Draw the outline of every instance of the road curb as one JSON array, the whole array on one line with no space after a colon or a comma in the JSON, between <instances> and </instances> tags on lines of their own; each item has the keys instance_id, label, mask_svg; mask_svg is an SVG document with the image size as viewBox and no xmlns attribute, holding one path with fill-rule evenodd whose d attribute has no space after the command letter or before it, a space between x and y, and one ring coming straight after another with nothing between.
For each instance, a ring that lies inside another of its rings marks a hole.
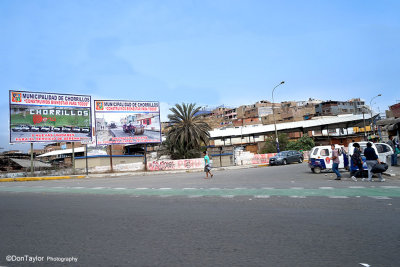
<instances>
[{"instance_id":1,"label":"road curb","mask_svg":"<svg viewBox=\"0 0 400 267\"><path fill-rule=\"evenodd\" d=\"M33 181L52 180L72 179L81 179L87 177L83 175L79 175L81 176L59 176L41 177L30 177L12 178L4 178L0 179L0 182L14 182Z\"/></svg>"},{"instance_id":2,"label":"road curb","mask_svg":"<svg viewBox=\"0 0 400 267\"><path fill-rule=\"evenodd\" d=\"M270 165L268 164L260 164L255 166L257 166L257 168L265 167L268 167Z\"/></svg>"}]
</instances>

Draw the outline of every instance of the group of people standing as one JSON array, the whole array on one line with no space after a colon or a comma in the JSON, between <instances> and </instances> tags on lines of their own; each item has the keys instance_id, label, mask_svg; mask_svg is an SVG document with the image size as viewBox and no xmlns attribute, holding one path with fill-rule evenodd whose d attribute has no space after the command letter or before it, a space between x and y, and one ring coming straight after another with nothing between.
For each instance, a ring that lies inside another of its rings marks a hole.
<instances>
[{"instance_id":1,"label":"group of people standing","mask_svg":"<svg viewBox=\"0 0 400 267\"><path fill-rule=\"evenodd\" d=\"M361 154L362 154L360 146L358 143L353 143L354 151L351 157L352 163L358 169L351 177L352 181L357 181L357 176L361 176L362 181L372 181L372 177L373 173L372 170L376 164L382 164L378 156L375 151L372 147L372 143L368 142L367 146L364 150L364 155L366 159L366 163L368 171L368 177L366 180L363 176L363 160ZM334 180L341 180L341 174L339 170L340 158L341 152L339 149L335 149L335 145L333 144L331 145L332 153L332 169L337 176ZM397 155L400 154L400 148L399 143L394 140L393 136L389 136L389 140L387 143L393 150L394 153L391 156L391 166L397 166ZM208 179L209 175L212 179L211 166L210 159L206 152L203 152L204 157L205 165L204 171L206 175L205 179ZM381 173L376 173L381 183L385 181Z\"/></svg>"},{"instance_id":2,"label":"group of people standing","mask_svg":"<svg viewBox=\"0 0 400 267\"><path fill-rule=\"evenodd\" d=\"M352 164L358 168L358 169L351 178L353 181L357 181L357 177L359 174L362 178L362 181L367 181L371 182L373 173L372 170L376 164L382 164L378 156L375 151L372 147L372 143L368 142L367 146L364 150L364 155L366 159L366 163L368 171L368 177L366 180L363 176L363 161L361 155L361 149L358 143L353 143L354 151L352 157L351 155ZM341 152L337 149L335 149L335 145L333 144L331 145L332 153L332 158L333 164L332 169L337 176L335 180L341 180L341 176L340 172L338 168L340 161L340 156ZM376 173L381 183L385 181L381 173Z\"/></svg>"}]
</instances>

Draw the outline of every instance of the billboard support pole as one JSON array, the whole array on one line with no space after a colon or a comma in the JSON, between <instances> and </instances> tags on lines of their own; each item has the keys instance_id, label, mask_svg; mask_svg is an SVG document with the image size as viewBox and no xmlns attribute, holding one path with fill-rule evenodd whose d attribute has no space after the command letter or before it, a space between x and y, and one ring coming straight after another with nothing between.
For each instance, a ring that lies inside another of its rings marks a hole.
<instances>
[{"instance_id":1,"label":"billboard support pole","mask_svg":"<svg viewBox=\"0 0 400 267\"><path fill-rule=\"evenodd\" d=\"M30 150L31 154L30 152L31 156L31 176L34 176L34 172L33 161L33 142L31 142L31 148Z\"/></svg>"},{"instance_id":2,"label":"billboard support pole","mask_svg":"<svg viewBox=\"0 0 400 267\"><path fill-rule=\"evenodd\" d=\"M145 167L144 170L147 171L147 144L145 144L144 149L144 163Z\"/></svg>"},{"instance_id":3,"label":"billboard support pole","mask_svg":"<svg viewBox=\"0 0 400 267\"><path fill-rule=\"evenodd\" d=\"M75 176L75 155L74 144L76 143L72 142L72 161L73 173Z\"/></svg>"},{"instance_id":4,"label":"billboard support pole","mask_svg":"<svg viewBox=\"0 0 400 267\"><path fill-rule=\"evenodd\" d=\"M87 149L88 146L89 145L85 144L85 156L86 160L85 158L86 162L86 176L88 176L88 147Z\"/></svg>"},{"instance_id":5,"label":"billboard support pole","mask_svg":"<svg viewBox=\"0 0 400 267\"><path fill-rule=\"evenodd\" d=\"M109 145L110 157L110 169L112 173L113 171L113 167L112 156L113 158L112 153L112 145Z\"/></svg>"}]
</instances>

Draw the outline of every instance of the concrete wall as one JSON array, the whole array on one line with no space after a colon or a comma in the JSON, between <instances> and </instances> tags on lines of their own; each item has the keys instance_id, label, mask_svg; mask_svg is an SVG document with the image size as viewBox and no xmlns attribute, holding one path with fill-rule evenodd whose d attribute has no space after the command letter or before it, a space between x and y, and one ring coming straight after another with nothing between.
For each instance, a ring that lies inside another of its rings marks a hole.
<instances>
[{"instance_id":1,"label":"concrete wall","mask_svg":"<svg viewBox=\"0 0 400 267\"><path fill-rule=\"evenodd\" d=\"M143 156L117 156L113 155L112 162L113 160L113 165L123 164L138 163L143 163ZM110 164L110 157L108 156L88 156L88 167L90 168L98 166L109 166ZM86 161L85 157L77 157L75 160L75 167L78 168L86 168Z\"/></svg>"},{"instance_id":2,"label":"concrete wall","mask_svg":"<svg viewBox=\"0 0 400 267\"><path fill-rule=\"evenodd\" d=\"M229 153L225 154L215 154L211 155L212 163L212 167L222 167L233 166L234 164L233 155L232 153Z\"/></svg>"},{"instance_id":3,"label":"concrete wall","mask_svg":"<svg viewBox=\"0 0 400 267\"><path fill-rule=\"evenodd\" d=\"M127 155L123 156L113 155L112 161L113 163L113 171L135 171L144 170L143 156L129 156ZM110 165L110 156L88 156L88 168L90 173L103 172L107 172L111 170ZM78 157L75 161L75 165L76 169L86 169L86 161L85 157Z\"/></svg>"},{"instance_id":4,"label":"concrete wall","mask_svg":"<svg viewBox=\"0 0 400 267\"><path fill-rule=\"evenodd\" d=\"M194 159L172 160L160 160L150 161L147 163L147 167L148 171L172 170L185 170L196 169L200 169L204 168L204 159L202 158L198 158Z\"/></svg>"},{"instance_id":5,"label":"concrete wall","mask_svg":"<svg viewBox=\"0 0 400 267\"><path fill-rule=\"evenodd\" d=\"M277 154L275 153L261 154L255 154L248 151L236 151L235 153L235 157L236 165L254 165L269 164L269 160L271 156L272 157Z\"/></svg>"}]
</instances>

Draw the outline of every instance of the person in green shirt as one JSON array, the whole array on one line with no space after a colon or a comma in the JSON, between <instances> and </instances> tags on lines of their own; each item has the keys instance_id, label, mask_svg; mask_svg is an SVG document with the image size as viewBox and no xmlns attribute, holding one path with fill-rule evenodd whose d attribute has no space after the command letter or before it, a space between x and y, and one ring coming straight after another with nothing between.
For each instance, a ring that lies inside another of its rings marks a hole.
<instances>
[{"instance_id":1,"label":"person in green shirt","mask_svg":"<svg viewBox=\"0 0 400 267\"><path fill-rule=\"evenodd\" d=\"M206 174L205 180L206 179L208 179L208 175L209 173L212 179L213 175L211 172L211 168L209 156L208 156L206 151L203 152L204 156L204 160L205 164L204 171Z\"/></svg>"}]
</instances>

